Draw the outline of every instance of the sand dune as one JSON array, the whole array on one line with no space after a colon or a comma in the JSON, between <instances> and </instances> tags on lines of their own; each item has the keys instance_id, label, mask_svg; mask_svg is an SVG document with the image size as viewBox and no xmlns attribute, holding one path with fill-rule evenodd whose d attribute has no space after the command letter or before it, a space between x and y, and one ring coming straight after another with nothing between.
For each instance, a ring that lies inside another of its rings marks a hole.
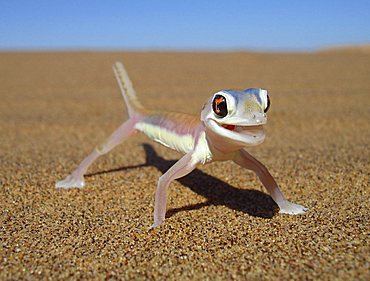
<instances>
[{"instance_id":1,"label":"sand dune","mask_svg":"<svg viewBox=\"0 0 370 281\"><path fill-rule=\"evenodd\" d=\"M370 56L368 52L343 52L299 54L207 53L97 53L91 52L49 53L0 53L0 60L0 246L0 280L36 279L69 280L83 279L222 280L369 280L369 222ZM198 114L207 97L219 89L262 87L271 90L271 105L265 143L249 151L268 167L289 199L310 208L308 214L297 216L279 215L275 205L255 176L230 162L216 163L205 166L171 185L166 223L154 231L148 232L152 219L155 188L158 178L180 155L152 142L143 136L131 139L94 164L86 178L87 186L81 190L55 190L54 183L68 174L90 151L125 119L124 105L110 67L116 59L124 62L140 98L147 107Z\"/></svg>"}]
</instances>

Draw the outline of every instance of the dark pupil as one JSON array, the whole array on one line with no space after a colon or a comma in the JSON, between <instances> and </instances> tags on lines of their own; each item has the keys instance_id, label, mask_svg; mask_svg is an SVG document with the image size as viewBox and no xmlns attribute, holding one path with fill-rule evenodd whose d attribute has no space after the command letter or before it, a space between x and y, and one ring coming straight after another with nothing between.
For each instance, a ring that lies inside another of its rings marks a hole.
<instances>
[{"instance_id":1,"label":"dark pupil","mask_svg":"<svg viewBox=\"0 0 370 281\"><path fill-rule=\"evenodd\" d=\"M227 105L225 97L221 95L216 95L214 98L212 106L214 112L217 116L224 117L226 116L228 112L227 109Z\"/></svg>"},{"instance_id":2,"label":"dark pupil","mask_svg":"<svg viewBox=\"0 0 370 281\"><path fill-rule=\"evenodd\" d=\"M264 111L266 113L268 110L270 106L270 100L268 94L267 96L267 105Z\"/></svg>"}]
</instances>

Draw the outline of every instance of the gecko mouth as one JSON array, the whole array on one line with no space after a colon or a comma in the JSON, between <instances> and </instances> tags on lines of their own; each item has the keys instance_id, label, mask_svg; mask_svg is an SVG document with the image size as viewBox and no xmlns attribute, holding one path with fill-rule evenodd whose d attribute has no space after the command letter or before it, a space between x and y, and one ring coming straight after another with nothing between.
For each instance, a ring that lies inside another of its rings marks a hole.
<instances>
[{"instance_id":1,"label":"gecko mouth","mask_svg":"<svg viewBox=\"0 0 370 281\"><path fill-rule=\"evenodd\" d=\"M259 135L264 132L264 129L262 124L256 125L240 125L226 124L222 124L221 127L227 130L237 134L251 136L255 137L258 135Z\"/></svg>"},{"instance_id":2,"label":"gecko mouth","mask_svg":"<svg viewBox=\"0 0 370 281\"><path fill-rule=\"evenodd\" d=\"M264 127L263 125L267 122L259 123L260 124L253 123L235 124L236 122L233 124L221 124L214 120L210 119L207 127L208 127L219 136L228 139L233 143L237 145L241 145L241 147L248 146L253 146L262 143L265 137Z\"/></svg>"},{"instance_id":3,"label":"gecko mouth","mask_svg":"<svg viewBox=\"0 0 370 281\"><path fill-rule=\"evenodd\" d=\"M226 124L222 124L221 126L226 129L232 131L241 132L247 131L249 132L262 129L263 126L261 125L246 125L242 126L240 125Z\"/></svg>"}]
</instances>

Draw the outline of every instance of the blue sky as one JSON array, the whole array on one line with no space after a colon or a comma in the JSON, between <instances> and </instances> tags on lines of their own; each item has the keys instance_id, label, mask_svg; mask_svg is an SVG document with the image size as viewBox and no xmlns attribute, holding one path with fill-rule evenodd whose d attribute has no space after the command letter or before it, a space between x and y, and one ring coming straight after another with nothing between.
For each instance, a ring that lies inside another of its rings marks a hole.
<instances>
[{"instance_id":1,"label":"blue sky","mask_svg":"<svg viewBox=\"0 0 370 281\"><path fill-rule=\"evenodd\" d=\"M0 0L0 49L131 49L150 50L171 49L180 50L193 49L228 50L243 49L266 50L312 50L317 48L341 45L370 43L370 1L342 0L335 1L325 0L313 0L238 1L233 0L223 1L168 1L120 0L100 1L64 0L34 1Z\"/></svg>"}]
</instances>

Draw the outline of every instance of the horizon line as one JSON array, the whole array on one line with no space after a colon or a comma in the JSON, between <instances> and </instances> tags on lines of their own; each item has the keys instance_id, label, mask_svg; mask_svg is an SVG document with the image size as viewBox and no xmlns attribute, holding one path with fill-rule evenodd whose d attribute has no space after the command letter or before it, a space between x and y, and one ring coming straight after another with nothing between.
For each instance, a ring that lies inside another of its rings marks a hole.
<instances>
[{"instance_id":1,"label":"horizon line","mask_svg":"<svg viewBox=\"0 0 370 281\"><path fill-rule=\"evenodd\" d=\"M365 49L370 51L370 42L366 43L354 44L337 44L326 46L307 48L264 48L242 47L207 48L203 47L195 48L162 47L139 47L135 48L103 47L41 47L0 47L0 53L12 53L21 52L30 53L53 52L137 52L141 53L150 52L162 52L185 53L235 53L239 52L254 53L314 53L322 51L356 49Z\"/></svg>"}]
</instances>

